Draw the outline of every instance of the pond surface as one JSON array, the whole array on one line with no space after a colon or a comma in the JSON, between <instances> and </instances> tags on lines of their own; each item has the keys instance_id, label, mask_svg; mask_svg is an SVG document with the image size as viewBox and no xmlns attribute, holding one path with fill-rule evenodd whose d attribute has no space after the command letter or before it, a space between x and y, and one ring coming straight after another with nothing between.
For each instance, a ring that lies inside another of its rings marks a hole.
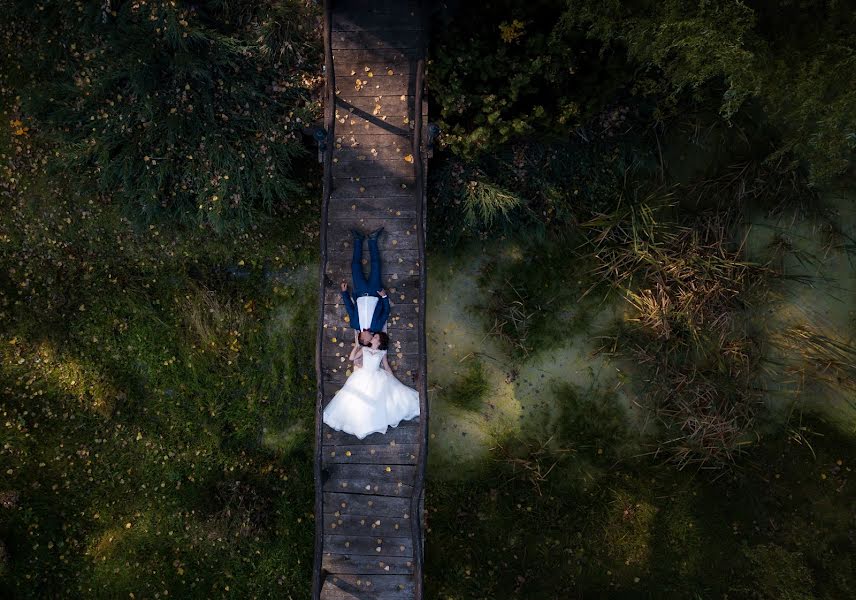
<instances>
[{"instance_id":1,"label":"pond surface","mask_svg":"<svg viewBox=\"0 0 856 600\"><path fill-rule=\"evenodd\" d=\"M583 397L599 398L611 392L626 411L632 429L643 435L649 418L626 382L634 376L634 366L591 354L597 344L596 333L626 314L621 300L603 304L589 319L587 332L557 330L565 339L546 349L534 351L524 358L512 359L500 340L492 334L484 306L490 292L480 275L490 259L515 260L521 249L512 242L477 243L456 253L458 258L429 256L427 323L429 361L430 445L429 459L435 476L462 477L478 467L495 444L509 434L531 434L536 440L560 414L556 386L567 383ZM839 232L833 236L818 216L798 219L790 212L773 219L760 213L750 215L746 226L738 233L745 242L746 259L761 263L774 262L790 279L775 282L775 292L768 305L757 309L753 318L768 339L764 352L770 365L760 381L769 390L764 400L770 409L766 426L775 426L801 408L816 409L846 432L856 433L856 410L853 384L856 379L856 352L852 351L856 325L856 206L851 198L828 195L823 199ZM487 389L475 405L459 406L449 394L467 375L474 361L480 362ZM830 356L836 360L837 370L822 365ZM573 303L561 309L573 313ZM806 350L814 343L816 351Z\"/></svg>"}]
</instances>

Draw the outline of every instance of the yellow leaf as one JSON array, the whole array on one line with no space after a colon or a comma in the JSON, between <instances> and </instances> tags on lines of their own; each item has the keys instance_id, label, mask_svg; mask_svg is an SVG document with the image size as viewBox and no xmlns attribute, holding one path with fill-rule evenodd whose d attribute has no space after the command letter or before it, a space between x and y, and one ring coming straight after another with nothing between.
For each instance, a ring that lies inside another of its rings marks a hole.
<instances>
[{"instance_id":1,"label":"yellow leaf","mask_svg":"<svg viewBox=\"0 0 856 600\"><path fill-rule=\"evenodd\" d=\"M409 154L404 157L404 161L409 163L413 163L413 159L414 161L412 154Z\"/></svg>"}]
</instances>

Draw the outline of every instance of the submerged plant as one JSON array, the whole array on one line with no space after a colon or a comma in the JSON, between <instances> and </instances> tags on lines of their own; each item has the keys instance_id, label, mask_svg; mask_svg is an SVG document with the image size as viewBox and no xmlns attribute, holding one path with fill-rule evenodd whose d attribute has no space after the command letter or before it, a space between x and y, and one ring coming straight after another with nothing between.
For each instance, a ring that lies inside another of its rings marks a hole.
<instances>
[{"instance_id":1,"label":"submerged plant","mask_svg":"<svg viewBox=\"0 0 856 600\"><path fill-rule=\"evenodd\" d=\"M469 362L467 370L462 376L450 385L442 390L441 396L449 402L455 405L468 410L474 410L479 407L489 388L489 384L483 364L477 357Z\"/></svg>"},{"instance_id":2,"label":"submerged plant","mask_svg":"<svg viewBox=\"0 0 856 600\"><path fill-rule=\"evenodd\" d=\"M852 398L856 390L856 347L834 338L802 323L771 334L771 342L779 349L797 359L784 368L784 373L795 376L798 394L810 383L830 390L844 390L850 404L856 406Z\"/></svg>"},{"instance_id":3,"label":"submerged plant","mask_svg":"<svg viewBox=\"0 0 856 600\"><path fill-rule=\"evenodd\" d=\"M606 337L600 351L628 358L646 371L640 390L648 408L657 416L664 430L656 452L664 452L682 468L690 464L718 469L733 462L736 454L748 443L761 397L755 383L761 354L744 313L747 306L765 294L765 283L774 270L742 260L742 247L728 243L738 212L732 209L704 212L684 224L668 213L674 204L671 194L653 194L638 203L624 203L609 214L601 214L581 225L589 231L596 276L609 281L621 294L630 308L626 321L615 335Z\"/></svg>"}]
</instances>

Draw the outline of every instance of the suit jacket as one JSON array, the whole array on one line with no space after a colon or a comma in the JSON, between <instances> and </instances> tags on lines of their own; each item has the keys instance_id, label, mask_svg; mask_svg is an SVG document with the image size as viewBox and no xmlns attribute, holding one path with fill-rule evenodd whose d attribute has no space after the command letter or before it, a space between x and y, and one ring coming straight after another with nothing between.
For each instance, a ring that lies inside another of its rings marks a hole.
<instances>
[{"instance_id":1,"label":"suit jacket","mask_svg":"<svg viewBox=\"0 0 856 600\"><path fill-rule=\"evenodd\" d=\"M359 312L357 308L355 299L351 297L350 293L346 291L342 291L341 293L347 314L348 314L351 327L359 332L364 328L377 332L381 331L386 323L390 312L390 303L388 297L379 297L379 301L375 307L371 323L365 326L359 322Z\"/></svg>"}]
</instances>

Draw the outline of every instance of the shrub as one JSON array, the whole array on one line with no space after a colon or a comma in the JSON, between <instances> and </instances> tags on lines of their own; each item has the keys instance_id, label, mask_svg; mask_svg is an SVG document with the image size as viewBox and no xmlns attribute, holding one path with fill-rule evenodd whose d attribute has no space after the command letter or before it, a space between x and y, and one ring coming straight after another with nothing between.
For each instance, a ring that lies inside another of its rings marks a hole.
<instances>
[{"instance_id":1,"label":"shrub","mask_svg":"<svg viewBox=\"0 0 856 600\"><path fill-rule=\"evenodd\" d=\"M148 223L162 217L223 230L233 224L246 225L275 210L292 209L299 205L301 159L308 157L299 140L300 125L315 118L320 107L310 94L318 79L320 48L314 28L312 4L294 0L270 4L261 0L248 3L219 2L181 3L164 1L103 3L46 1L35 12L30 3L9 0L1 3L11 28L4 41L8 52L13 44L21 61L8 66L20 87L22 111L63 142L49 165L63 178L77 172L94 172L100 191L122 202L131 218Z\"/></svg>"}]
</instances>

